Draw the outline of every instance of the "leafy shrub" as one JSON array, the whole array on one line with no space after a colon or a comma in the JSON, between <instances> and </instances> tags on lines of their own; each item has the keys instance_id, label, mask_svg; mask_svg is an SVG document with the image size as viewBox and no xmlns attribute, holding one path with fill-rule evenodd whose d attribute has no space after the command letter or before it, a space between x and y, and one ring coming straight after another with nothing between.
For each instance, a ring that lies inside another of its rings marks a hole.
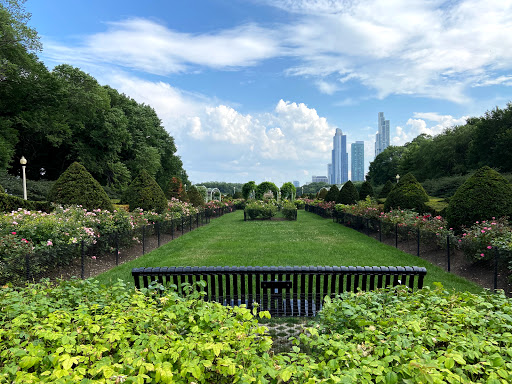
<instances>
[{"instance_id":1,"label":"leafy shrub","mask_svg":"<svg viewBox=\"0 0 512 384\"><path fill-rule=\"evenodd\" d=\"M0 194L1 194L5 193L5 189L1 186L3 185L0 185Z\"/></svg>"},{"instance_id":2,"label":"leafy shrub","mask_svg":"<svg viewBox=\"0 0 512 384\"><path fill-rule=\"evenodd\" d=\"M277 214L277 206L272 203L265 203L261 201L253 201L248 203L247 203L244 211L248 217L252 220L257 219L270 219Z\"/></svg>"},{"instance_id":3,"label":"leafy shrub","mask_svg":"<svg viewBox=\"0 0 512 384\"><path fill-rule=\"evenodd\" d=\"M149 175L143 168L139 174L132 182L126 190L123 200L125 203L129 204L130 210L140 208L146 211L154 211L161 214L167 206L167 200L163 191L151 175Z\"/></svg>"},{"instance_id":4,"label":"leafy shrub","mask_svg":"<svg viewBox=\"0 0 512 384\"><path fill-rule=\"evenodd\" d=\"M394 187L388 195L384 204L384 209L388 211L394 208L397 209L411 209L423 214L426 210L426 206L425 203L429 201L429 197L421 185L411 173L408 173L400 179L399 183Z\"/></svg>"},{"instance_id":5,"label":"leafy shrub","mask_svg":"<svg viewBox=\"0 0 512 384\"><path fill-rule=\"evenodd\" d=\"M254 181L250 181L246 183L245 183L242 188L242 194L244 199L249 199L256 189L256 185Z\"/></svg>"},{"instance_id":6,"label":"leafy shrub","mask_svg":"<svg viewBox=\"0 0 512 384\"><path fill-rule=\"evenodd\" d=\"M285 219L290 220L296 220L297 216L297 209L296 205L292 202L288 201L284 201L284 202L281 208L281 212Z\"/></svg>"},{"instance_id":7,"label":"leafy shrub","mask_svg":"<svg viewBox=\"0 0 512 384\"><path fill-rule=\"evenodd\" d=\"M276 200L279 193L279 189L274 183L270 182L262 182L256 187L255 194L255 199L259 200L263 199L263 195L268 191L272 192L273 196L274 200L275 198Z\"/></svg>"},{"instance_id":8,"label":"leafy shrub","mask_svg":"<svg viewBox=\"0 0 512 384\"><path fill-rule=\"evenodd\" d=\"M167 185L165 190L165 194L166 198L170 200L170 199L174 198L185 202L189 202L188 196L182 183L182 180L178 177L172 177L169 181Z\"/></svg>"},{"instance_id":9,"label":"leafy shrub","mask_svg":"<svg viewBox=\"0 0 512 384\"><path fill-rule=\"evenodd\" d=\"M342 187L338 194L336 201L337 204L355 204L359 199L359 194L353 183L349 180Z\"/></svg>"},{"instance_id":10,"label":"leafy shrub","mask_svg":"<svg viewBox=\"0 0 512 384\"><path fill-rule=\"evenodd\" d=\"M301 342L312 351L312 359L319 367L310 372L316 379L321 371L324 378L334 375L339 383L507 383L512 382L512 353L503 353L512 350L512 338L510 334L510 319L512 315L512 301L503 294L486 293L478 295L467 292L449 292L440 287L434 290L427 288L411 293L404 287L378 292L347 293L332 301L327 301L321 314L320 328L310 328L312 335L301 334Z\"/></svg>"},{"instance_id":11,"label":"leafy shrub","mask_svg":"<svg viewBox=\"0 0 512 384\"><path fill-rule=\"evenodd\" d=\"M471 175L465 175L463 176L454 176L444 177L436 179L429 179L422 182L422 185L430 197L431 196L448 198L454 195L456 191Z\"/></svg>"},{"instance_id":12,"label":"leafy shrub","mask_svg":"<svg viewBox=\"0 0 512 384\"><path fill-rule=\"evenodd\" d=\"M11 196L4 193L0 193L0 212L9 212L18 210L20 208L30 210L49 212L52 210L51 204L47 202L39 201L35 201L25 200L21 198L15 196Z\"/></svg>"},{"instance_id":13,"label":"leafy shrub","mask_svg":"<svg viewBox=\"0 0 512 384\"><path fill-rule=\"evenodd\" d=\"M156 298L154 289L137 291L120 281L110 287L100 287L98 283L90 280L76 281L60 282L55 287L48 282L32 285L26 288L14 289L5 287L0 289L0 327L2 336L0 340L0 382L24 383L59 382L66 383L105 382L204 383L227 383L269 380L279 374L269 353L272 341L247 308L233 308L201 300L198 293L182 298L170 290Z\"/></svg>"},{"instance_id":14,"label":"leafy shrub","mask_svg":"<svg viewBox=\"0 0 512 384\"><path fill-rule=\"evenodd\" d=\"M359 199L357 200L364 200L369 196L370 198L374 197L374 192L373 188L369 182L368 181L364 181L361 186L361 188L359 191Z\"/></svg>"},{"instance_id":15,"label":"leafy shrub","mask_svg":"<svg viewBox=\"0 0 512 384\"><path fill-rule=\"evenodd\" d=\"M325 188L320 188L322 189L318 192L317 197L319 199L320 199L324 200L328 192L328 190L324 187Z\"/></svg>"},{"instance_id":16,"label":"leafy shrub","mask_svg":"<svg viewBox=\"0 0 512 384\"><path fill-rule=\"evenodd\" d=\"M189 191L188 194L189 199L191 204L196 207L200 207L204 206L205 202L202 195L201 194L197 189L195 186L191 186Z\"/></svg>"},{"instance_id":17,"label":"leafy shrub","mask_svg":"<svg viewBox=\"0 0 512 384\"><path fill-rule=\"evenodd\" d=\"M450 200L446 213L449 225L459 231L462 226L470 227L475 221L491 220L492 217L512 216L512 185L496 171L486 166L481 168L461 186Z\"/></svg>"},{"instance_id":18,"label":"leafy shrub","mask_svg":"<svg viewBox=\"0 0 512 384\"><path fill-rule=\"evenodd\" d=\"M324 201L329 202L335 202L337 198L339 191L338 187L334 184L330 186L330 188L325 197L324 196Z\"/></svg>"},{"instance_id":19,"label":"leafy shrub","mask_svg":"<svg viewBox=\"0 0 512 384\"><path fill-rule=\"evenodd\" d=\"M88 210L101 209L113 211L113 206L106 193L101 186L83 166L77 162L73 162L62 174L55 183L50 191L48 198L49 201L67 205L79 205Z\"/></svg>"},{"instance_id":20,"label":"leafy shrub","mask_svg":"<svg viewBox=\"0 0 512 384\"><path fill-rule=\"evenodd\" d=\"M493 218L488 221L478 221L469 228L464 228L462 237L459 241L459 245L466 256L478 260L490 260L494 258L494 249L499 250L503 256L507 255L509 258L512 251L512 228L505 217L499 219Z\"/></svg>"},{"instance_id":21,"label":"leafy shrub","mask_svg":"<svg viewBox=\"0 0 512 384\"><path fill-rule=\"evenodd\" d=\"M281 198L293 201L295 199L296 193L296 188L291 182L287 182L282 185L282 186L280 190L281 194Z\"/></svg>"},{"instance_id":22,"label":"leafy shrub","mask_svg":"<svg viewBox=\"0 0 512 384\"><path fill-rule=\"evenodd\" d=\"M396 184L389 180L384 184L384 186L379 194L378 198L386 198Z\"/></svg>"},{"instance_id":23,"label":"leafy shrub","mask_svg":"<svg viewBox=\"0 0 512 384\"><path fill-rule=\"evenodd\" d=\"M294 203L298 210L299 209L303 209L305 208L305 204L306 204L304 200L302 199L298 199L294 201Z\"/></svg>"}]
</instances>

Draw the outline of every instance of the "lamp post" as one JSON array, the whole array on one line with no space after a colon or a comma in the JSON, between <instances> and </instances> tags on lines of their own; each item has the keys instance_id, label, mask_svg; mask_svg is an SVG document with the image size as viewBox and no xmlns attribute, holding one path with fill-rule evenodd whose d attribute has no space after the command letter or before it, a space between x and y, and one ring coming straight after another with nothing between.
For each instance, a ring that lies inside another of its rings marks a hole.
<instances>
[{"instance_id":1,"label":"lamp post","mask_svg":"<svg viewBox=\"0 0 512 384\"><path fill-rule=\"evenodd\" d=\"M396 176L396 182L399 183L400 177L400 176L398 173Z\"/></svg>"},{"instance_id":2,"label":"lamp post","mask_svg":"<svg viewBox=\"0 0 512 384\"><path fill-rule=\"evenodd\" d=\"M20 164L22 165L22 169L23 185L23 196L24 200L27 200L26 178L26 173L25 169L26 169L27 160L26 160L23 155L20 160Z\"/></svg>"},{"instance_id":3,"label":"lamp post","mask_svg":"<svg viewBox=\"0 0 512 384\"><path fill-rule=\"evenodd\" d=\"M233 198L235 194L235 187L233 187Z\"/></svg>"}]
</instances>

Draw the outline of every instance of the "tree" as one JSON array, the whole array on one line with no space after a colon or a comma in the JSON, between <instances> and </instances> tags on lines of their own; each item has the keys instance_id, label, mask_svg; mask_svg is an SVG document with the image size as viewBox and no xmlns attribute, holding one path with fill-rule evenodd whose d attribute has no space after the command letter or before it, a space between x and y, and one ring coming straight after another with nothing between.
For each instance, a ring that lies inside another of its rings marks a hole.
<instances>
[{"instance_id":1,"label":"tree","mask_svg":"<svg viewBox=\"0 0 512 384\"><path fill-rule=\"evenodd\" d=\"M405 151L405 147L389 146L374 159L370 164L368 175L371 180L377 185L385 184L389 180L393 180L399 172L400 161Z\"/></svg>"},{"instance_id":2,"label":"tree","mask_svg":"<svg viewBox=\"0 0 512 384\"><path fill-rule=\"evenodd\" d=\"M323 199L324 200L328 193L328 192L327 188L323 187L324 188L321 188L317 195L318 200L319 199Z\"/></svg>"},{"instance_id":3,"label":"tree","mask_svg":"<svg viewBox=\"0 0 512 384\"><path fill-rule=\"evenodd\" d=\"M205 203L204 199L201 194L195 186L191 186L188 192L188 196L191 204L196 207L201 207L205 205Z\"/></svg>"},{"instance_id":4,"label":"tree","mask_svg":"<svg viewBox=\"0 0 512 384\"><path fill-rule=\"evenodd\" d=\"M318 192L319 192L321 188L329 186L329 184L324 182L316 182L308 184L307 184L301 187L301 193L303 188L303 194L313 194L316 196Z\"/></svg>"},{"instance_id":5,"label":"tree","mask_svg":"<svg viewBox=\"0 0 512 384\"><path fill-rule=\"evenodd\" d=\"M256 189L256 185L254 181L250 181L246 183L245 183L242 188L242 194L244 199L249 199L253 191L254 192Z\"/></svg>"},{"instance_id":6,"label":"tree","mask_svg":"<svg viewBox=\"0 0 512 384\"><path fill-rule=\"evenodd\" d=\"M266 192L271 191L273 194L273 198L276 199L278 195L279 191L278 187L273 183L271 182L262 182L256 187L255 194L255 198L258 200L262 200L263 196Z\"/></svg>"},{"instance_id":7,"label":"tree","mask_svg":"<svg viewBox=\"0 0 512 384\"><path fill-rule=\"evenodd\" d=\"M281 198L293 201L295 199L296 193L296 188L291 182L287 182L282 185L282 186L280 190L281 194Z\"/></svg>"},{"instance_id":8,"label":"tree","mask_svg":"<svg viewBox=\"0 0 512 384\"><path fill-rule=\"evenodd\" d=\"M49 201L67 205L80 205L87 210L102 209L113 211L113 206L110 200L98 181L95 180L85 167L76 162L69 166L67 170L63 173L55 183L50 191L48 198Z\"/></svg>"},{"instance_id":9,"label":"tree","mask_svg":"<svg viewBox=\"0 0 512 384\"><path fill-rule=\"evenodd\" d=\"M470 227L477 221L491 220L493 217L499 218L505 216L512 217L512 185L500 174L486 165L475 172L462 186L458 188L454 195L450 200L446 213L448 224L458 232L460 231L462 226Z\"/></svg>"},{"instance_id":10,"label":"tree","mask_svg":"<svg viewBox=\"0 0 512 384\"><path fill-rule=\"evenodd\" d=\"M368 181L364 181L359 192L359 200L365 200L367 196L374 197L374 193L373 189L371 185Z\"/></svg>"},{"instance_id":11,"label":"tree","mask_svg":"<svg viewBox=\"0 0 512 384\"><path fill-rule=\"evenodd\" d=\"M188 201L188 197L189 196L185 197L185 190L182 183L181 179L178 177L172 177L169 181L166 188L165 192L165 196L170 200L173 198L177 199L181 201Z\"/></svg>"},{"instance_id":12,"label":"tree","mask_svg":"<svg viewBox=\"0 0 512 384\"><path fill-rule=\"evenodd\" d=\"M429 201L429 197L421 185L411 173L408 173L400 179L399 183L394 187L388 195L383 208L387 211L394 209L410 209L423 214L426 210L426 206L425 203Z\"/></svg>"},{"instance_id":13,"label":"tree","mask_svg":"<svg viewBox=\"0 0 512 384\"><path fill-rule=\"evenodd\" d=\"M338 187L337 187L334 183L330 188L325 197L324 198L325 201L330 202L335 202L337 198L339 191Z\"/></svg>"},{"instance_id":14,"label":"tree","mask_svg":"<svg viewBox=\"0 0 512 384\"><path fill-rule=\"evenodd\" d=\"M388 195L390 191L394 188L395 184L390 180L388 180L385 184L378 196L380 198L387 198Z\"/></svg>"},{"instance_id":15,"label":"tree","mask_svg":"<svg viewBox=\"0 0 512 384\"><path fill-rule=\"evenodd\" d=\"M338 194L336 201L337 204L355 204L359 198L359 194L356 188L350 180L345 183L344 184Z\"/></svg>"},{"instance_id":16,"label":"tree","mask_svg":"<svg viewBox=\"0 0 512 384\"><path fill-rule=\"evenodd\" d=\"M150 174L144 170L141 170L139 174L132 182L129 186L123 198L123 201L128 204L131 211L137 208L140 208L146 211L154 211L161 214L167 206L167 200L164 193L161 188Z\"/></svg>"}]
</instances>

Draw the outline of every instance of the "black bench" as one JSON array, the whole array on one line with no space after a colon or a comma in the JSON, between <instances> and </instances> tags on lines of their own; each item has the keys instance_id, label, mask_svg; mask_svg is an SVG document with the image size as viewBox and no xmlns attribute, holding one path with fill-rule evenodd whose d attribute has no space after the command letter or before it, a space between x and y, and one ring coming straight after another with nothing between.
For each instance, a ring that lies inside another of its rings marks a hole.
<instances>
[{"instance_id":1,"label":"black bench","mask_svg":"<svg viewBox=\"0 0 512 384\"><path fill-rule=\"evenodd\" d=\"M272 316L314 316L321 308L325 296L331 296L348 291L367 291L390 286L404 285L413 290L422 288L424 279L427 272L424 267L388 267L316 266L285 267L266 266L262 267L178 267L134 268L132 272L136 288L149 287L152 282L157 282L166 286L175 285L182 294L182 284L187 283L206 292L205 300L220 302L224 305L236 306L243 304L252 309L254 303L258 303L258 310L269 311ZM207 282L204 288L198 287L194 282L201 280Z\"/></svg>"}]
</instances>

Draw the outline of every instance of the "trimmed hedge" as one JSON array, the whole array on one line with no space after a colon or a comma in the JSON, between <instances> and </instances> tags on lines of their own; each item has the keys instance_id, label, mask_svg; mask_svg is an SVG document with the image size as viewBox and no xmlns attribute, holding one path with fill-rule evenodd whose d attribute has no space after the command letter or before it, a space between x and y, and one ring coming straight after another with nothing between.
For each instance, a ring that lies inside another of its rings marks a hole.
<instances>
[{"instance_id":1,"label":"trimmed hedge","mask_svg":"<svg viewBox=\"0 0 512 384\"><path fill-rule=\"evenodd\" d=\"M113 211L113 206L108 196L97 180L96 181L86 168L77 162L73 162L55 183L50 191L48 198L49 201L59 203L65 205L80 205L84 208L90 211L98 209Z\"/></svg>"},{"instance_id":2,"label":"trimmed hedge","mask_svg":"<svg viewBox=\"0 0 512 384\"><path fill-rule=\"evenodd\" d=\"M419 182L415 178L412 173L408 173L400 179L399 183L396 185L388 195L384 204L385 211L389 211L392 209L410 209L423 214L427 209L426 204L429 200L429 197Z\"/></svg>"},{"instance_id":3,"label":"trimmed hedge","mask_svg":"<svg viewBox=\"0 0 512 384\"><path fill-rule=\"evenodd\" d=\"M153 177L148 172L143 169L139 174L132 182L126 191L123 201L129 205L131 211L137 208L140 208L146 211L154 211L160 214L167 206L167 200L164 193Z\"/></svg>"},{"instance_id":4,"label":"trimmed hedge","mask_svg":"<svg viewBox=\"0 0 512 384\"><path fill-rule=\"evenodd\" d=\"M370 196L372 199L374 196L374 192L373 188L369 182L368 181L364 181L359 192L359 200L365 200L367 196Z\"/></svg>"},{"instance_id":5,"label":"trimmed hedge","mask_svg":"<svg viewBox=\"0 0 512 384\"><path fill-rule=\"evenodd\" d=\"M46 202L35 201L25 200L21 198L3 193L0 193L0 212L10 212L15 211L21 208L32 211L37 211L50 212L52 208L50 203Z\"/></svg>"},{"instance_id":6,"label":"trimmed hedge","mask_svg":"<svg viewBox=\"0 0 512 384\"><path fill-rule=\"evenodd\" d=\"M387 198L388 194L389 194L396 184L389 180L385 183L385 184L378 196L380 198Z\"/></svg>"},{"instance_id":7,"label":"trimmed hedge","mask_svg":"<svg viewBox=\"0 0 512 384\"><path fill-rule=\"evenodd\" d=\"M463 226L470 227L477 221L489 220L495 217L512 216L512 185L500 174L487 166L481 168L461 186L450 200L446 213L446 217L449 225L457 231Z\"/></svg>"},{"instance_id":8,"label":"trimmed hedge","mask_svg":"<svg viewBox=\"0 0 512 384\"><path fill-rule=\"evenodd\" d=\"M191 186L189 191L188 192L188 196L191 204L196 207L201 207L205 205L205 202L203 197L196 187L195 186Z\"/></svg>"},{"instance_id":9,"label":"trimmed hedge","mask_svg":"<svg viewBox=\"0 0 512 384\"><path fill-rule=\"evenodd\" d=\"M337 204L355 204L359 199L359 194L354 184L349 180L342 187L338 194L336 201Z\"/></svg>"},{"instance_id":10,"label":"trimmed hedge","mask_svg":"<svg viewBox=\"0 0 512 384\"><path fill-rule=\"evenodd\" d=\"M331 186L324 199L324 201L329 202L335 202L337 198L339 191L338 187L335 184L331 185Z\"/></svg>"}]
</instances>

